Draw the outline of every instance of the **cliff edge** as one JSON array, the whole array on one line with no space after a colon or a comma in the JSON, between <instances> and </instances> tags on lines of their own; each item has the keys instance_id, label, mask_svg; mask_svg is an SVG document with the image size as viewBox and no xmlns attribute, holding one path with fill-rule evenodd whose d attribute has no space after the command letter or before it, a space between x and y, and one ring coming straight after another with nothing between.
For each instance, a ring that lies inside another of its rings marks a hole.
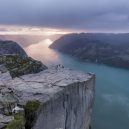
<instances>
[{"instance_id":1,"label":"cliff edge","mask_svg":"<svg viewBox=\"0 0 129 129\"><path fill-rule=\"evenodd\" d=\"M72 70L70 69L64 68L64 66L59 65L48 68L42 63L31 58L25 55L21 56L21 53L10 52L10 47L8 47L8 52L3 49L7 47L1 47L7 44L2 43L0 47L0 125L0 129L90 129L91 115L94 101L95 87L95 75L90 73L86 73Z\"/></svg>"},{"instance_id":2,"label":"cliff edge","mask_svg":"<svg viewBox=\"0 0 129 129\"><path fill-rule=\"evenodd\" d=\"M29 123L30 128L37 129L89 129L92 110L93 106L95 90L95 75L90 73L86 73L75 71L69 69L63 68L52 67L40 72L40 73L21 76L17 78L12 79L9 73L8 72L4 73L0 73L0 90L1 88L0 97L0 113L4 114L4 116L8 114L11 114L11 112L15 107L15 105L20 105L20 107L24 107L25 111L25 118L28 118L25 124L26 129L27 128ZM32 114L28 111L26 107L28 107L32 108L31 111L33 111L33 106L34 108L33 102L38 102L40 106L35 110L37 111ZM5 124L8 122L1 122L0 120L0 125ZM30 118L34 115L34 119ZM30 107L25 105L29 105L30 102ZM5 104L8 103L8 106Z\"/></svg>"}]
</instances>

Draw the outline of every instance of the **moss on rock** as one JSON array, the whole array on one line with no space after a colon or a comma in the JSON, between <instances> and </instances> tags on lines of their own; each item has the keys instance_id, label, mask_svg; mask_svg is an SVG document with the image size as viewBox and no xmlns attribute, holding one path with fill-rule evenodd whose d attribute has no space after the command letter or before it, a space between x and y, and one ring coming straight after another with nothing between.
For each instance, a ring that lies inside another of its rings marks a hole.
<instances>
[{"instance_id":1,"label":"moss on rock","mask_svg":"<svg viewBox=\"0 0 129 129\"><path fill-rule=\"evenodd\" d=\"M37 73L43 70L47 69L48 68L39 61L33 59L29 57L24 57L17 55L0 55L0 64L5 64L6 68L8 69L10 73L13 78L16 77L27 74Z\"/></svg>"},{"instance_id":2,"label":"moss on rock","mask_svg":"<svg viewBox=\"0 0 129 129\"><path fill-rule=\"evenodd\" d=\"M25 128L27 129L31 129L33 126L37 116L37 111L39 108L41 103L38 101L28 101L25 106L25 115L26 121Z\"/></svg>"},{"instance_id":3,"label":"moss on rock","mask_svg":"<svg viewBox=\"0 0 129 129\"><path fill-rule=\"evenodd\" d=\"M33 112L37 111L38 107L39 109L40 103L41 102L34 100L36 101L29 101L26 103L25 110L29 112Z\"/></svg>"},{"instance_id":4,"label":"moss on rock","mask_svg":"<svg viewBox=\"0 0 129 129\"><path fill-rule=\"evenodd\" d=\"M24 129L25 125L25 121L24 114L22 113L18 113L14 115L14 120L9 123L6 128L7 129Z\"/></svg>"},{"instance_id":5,"label":"moss on rock","mask_svg":"<svg viewBox=\"0 0 129 129\"><path fill-rule=\"evenodd\" d=\"M14 120L9 123L6 128L7 129L30 129L32 128L37 117L37 112L41 104L39 101L33 100L35 101L28 101L25 106L24 108L25 110L24 114L23 112L21 112L14 114Z\"/></svg>"}]
</instances>

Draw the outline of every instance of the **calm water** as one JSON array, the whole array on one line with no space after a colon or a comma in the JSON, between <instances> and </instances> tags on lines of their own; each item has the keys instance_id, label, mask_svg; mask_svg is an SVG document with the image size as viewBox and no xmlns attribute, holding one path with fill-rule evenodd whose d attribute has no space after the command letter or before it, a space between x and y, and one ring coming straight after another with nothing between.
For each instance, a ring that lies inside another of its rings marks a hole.
<instances>
[{"instance_id":1,"label":"calm water","mask_svg":"<svg viewBox=\"0 0 129 129\"><path fill-rule=\"evenodd\" d=\"M86 71L95 73L97 78L96 83L96 98L93 112L92 127L94 129L129 129L129 71L127 70L100 65L96 64L80 62L68 56L49 49L48 47L51 42L49 39L47 39L35 44L31 45L25 48L25 49L29 55L36 59L40 60L47 65L60 64L58 63L65 65L63 66L68 67L77 70Z\"/></svg>"}]
</instances>

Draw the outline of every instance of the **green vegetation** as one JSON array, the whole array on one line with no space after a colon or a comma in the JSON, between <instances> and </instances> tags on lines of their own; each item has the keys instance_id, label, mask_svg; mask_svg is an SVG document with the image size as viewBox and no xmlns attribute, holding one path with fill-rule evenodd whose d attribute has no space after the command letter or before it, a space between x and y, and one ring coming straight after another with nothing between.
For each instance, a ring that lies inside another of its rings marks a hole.
<instances>
[{"instance_id":1,"label":"green vegetation","mask_svg":"<svg viewBox=\"0 0 129 129\"><path fill-rule=\"evenodd\" d=\"M31 129L33 126L37 116L37 110L38 110L40 106L40 102L35 100L36 101L28 101L25 106L24 109L25 107L25 116L24 113L18 113L14 115L14 120L9 123L6 128L7 129L22 129L26 128L27 129Z\"/></svg>"},{"instance_id":2,"label":"green vegetation","mask_svg":"<svg viewBox=\"0 0 129 129\"><path fill-rule=\"evenodd\" d=\"M33 126L37 116L37 111L39 108L41 104L39 103L41 102L34 100L36 101L28 101L25 106L24 109L25 107L25 116L24 113L18 113L14 115L14 120L9 123L6 128L7 129L22 129L26 128L27 129L31 129Z\"/></svg>"},{"instance_id":3,"label":"green vegetation","mask_svg":"<svg viewBox=\"0 0 129 129\"><path fill-rule=\"evenodd\" d=\"M17 55L0 55L0 64L5 64L5 65L9 71L11 75L13 78L16 77L27 74L36 73L40 72L41 71L46 69L47 67L44 65L39 61L37 61L29 57L24 57Z\"/></svg>"},{"instance_id":4,"label":"green vegetation","mask_svg":"<svg viewBox=\"0 0 129 129\"><path fill-rule=\"evenodd\" d=\"M25 124L25 120L24 115L23 113L18 113L14 115L14 120L7 125L6 129L24 129Z\"/></svg>"},{"instance_id":5,"label":"green vegetation","mask_svg":"<svg viewBox=\"0 0 129 129\"><path fill-rule=\"evenodd\" d=\"M25 110L29 112L33 112L37 111L38 107L39 109L40 103L39 101L29 101L26 103Z\"/></svg>"},{"instance_id":6,"label":"green vegetation","mask_svg":"<svg viewBox=\"0 0 129 129\"><path fill-rule=\"evenodd\" d=\"M27 129L31 129L32 128L34 123L37 116L37 110L39 109L40 103L39 101L28 101L25 106L25 115L26 121L25 128Z\"/></svg>"}]
</instances>

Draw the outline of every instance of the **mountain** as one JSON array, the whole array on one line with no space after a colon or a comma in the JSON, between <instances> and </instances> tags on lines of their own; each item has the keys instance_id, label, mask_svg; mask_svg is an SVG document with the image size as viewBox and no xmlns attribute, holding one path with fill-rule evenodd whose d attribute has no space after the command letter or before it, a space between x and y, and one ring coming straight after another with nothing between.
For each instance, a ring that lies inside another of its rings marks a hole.
<instances>
[{"instance_id":1,"label":"mountain","mask_svg":"<svg viewBox=\"0 0 129 129\"><path fill-rule=\"evenodd\" d=\"M28 57L26 53L16 42L10 41L0 41L0 70L4 72L8 70L10 73L10 74L13 78L16 77L17 77L27 74L37 73L46 69L47 69L47 65L46 67L42 62L35 60L30 57Z\"/></svg>"},{"instance_id":2,"label":"mountain","mask_svg":"<svg viewBox=\"0 0 129 129\"><path fill-rule=\"evenodd\" d=\"M51 45L50 44L50 48L55 49L61 52L77 57L77 58L82 60L85 61L93 62L105 64L118 67L127 68L129 69L129 35L128 33L124 34L104 34L100 33L96 34L86 33L81 33L79 34L68 34L63 36L57 40Z\"/></svg>"},{"instance_id":3,"label":"mountain","mask_svg":"<svg viewBox=\"0 0 129 129\"><path fill-rule=\"evenodd\" d=\"M0 40L0 55L10 54L19 55L24 57L28 55L26 53L16 42L7 40L3 41L4 40Z\"/></svg>"}]
</instances>

